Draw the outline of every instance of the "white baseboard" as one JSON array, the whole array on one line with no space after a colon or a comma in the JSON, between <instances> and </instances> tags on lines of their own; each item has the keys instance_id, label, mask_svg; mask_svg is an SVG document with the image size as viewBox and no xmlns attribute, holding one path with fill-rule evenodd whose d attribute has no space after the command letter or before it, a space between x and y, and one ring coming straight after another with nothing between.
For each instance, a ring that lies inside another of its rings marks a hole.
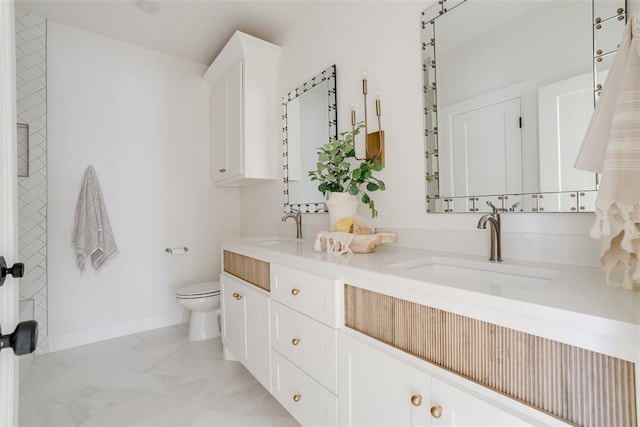
<instances>
[{"instance_id":1,"label":"white baseboard","mask_svg":"<svg viewBox=\"0 0 640 427\"><path fill-rule=\"evenodd\" d=\"M77 331L56 335L49 335L49 352L52 352L83 345L141 332L183 323L188 320L188 313L184 310L176 312L129 321L92 329Z\"/></svg>"}]
</instances>

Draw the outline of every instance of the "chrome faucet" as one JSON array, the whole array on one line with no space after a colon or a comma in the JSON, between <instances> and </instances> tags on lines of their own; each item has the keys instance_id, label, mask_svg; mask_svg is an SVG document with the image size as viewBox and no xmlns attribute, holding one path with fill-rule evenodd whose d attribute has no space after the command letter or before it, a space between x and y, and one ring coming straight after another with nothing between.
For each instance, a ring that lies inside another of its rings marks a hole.
<instances>
[{"instance_id":1,"label":"chrome faucet","mask_svg":"<svg viewBox=\"0 0 640 427\"><path fill-rule=\"evenodd\" d=\"M483 215L480 219L477 225L477 229L486 229L487 223L488 221L490 225L491 237L491 245L489 261L499 262L503 261L501 254L501 238L500 209L496 208L489 200L487 203L492 209L492 213Z\"/></svg>"},{"instance_id":2,"label":"chrome faucet","mask_svg":"<svg viewBox=\"0 0 640 427\"><path fill-rule=\"evenodd\" d=\"M281 221L285 222L288 218L292 218L295 220L296 224L296 238L298 239L302 239L302 218L300 210L292 209L292 212L284 215L281 220Z\"/></svg>"}]
</instances>

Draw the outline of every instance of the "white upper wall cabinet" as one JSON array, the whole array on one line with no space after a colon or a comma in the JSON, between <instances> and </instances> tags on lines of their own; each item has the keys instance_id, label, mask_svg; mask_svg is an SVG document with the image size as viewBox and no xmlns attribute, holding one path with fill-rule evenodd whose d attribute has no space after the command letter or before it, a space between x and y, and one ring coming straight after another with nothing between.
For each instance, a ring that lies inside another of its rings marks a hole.
<instances>
[{"instance_id":1,"label":"white upper wall cabinet","mask_svg":"<svg viewBox=\"0 0 640 427\"><path fill-rule=\"evenodd\" d=\"M212 89L212 145L211 178L214 183L223 186L240 186L278 178L277 167L278 129L277 63L281 48L272 44L241 32L237 30L205 73L203 77Z\"/></svg>"}]
</instances>

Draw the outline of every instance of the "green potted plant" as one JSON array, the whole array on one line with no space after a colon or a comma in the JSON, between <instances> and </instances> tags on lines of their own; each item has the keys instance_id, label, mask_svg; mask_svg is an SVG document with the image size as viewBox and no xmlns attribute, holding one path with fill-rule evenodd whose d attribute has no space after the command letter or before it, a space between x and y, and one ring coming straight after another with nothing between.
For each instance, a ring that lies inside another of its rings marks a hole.
<instances>
[{"instance_id":1,"label":"green potted plant","mask_svg":"<svg viewBox=\"0 0 640 427\"><path fill-rule=\"evenodd\" d=\"M373 176L374 172L382 171L382 166L378 165L376 157L370 160L361 160L360 163L355 162L354 138L364 126L361 122L354 130L341 133L339 139L335 139L319 148L317 152L318 156L317 169L308 172L311 181L319 181L318 190L326 196L329 195L327 204L331 213L330 199L341 193L355 197L360 196L360 200L370 208L372 218L378 217L374 202L369 193L380 190L385 190L385 185L383 181ZM353 216L357 207L356 200L353 211ZM332 227L336 220L342 217L332 219Z\"/></svg>"}]
</instances>

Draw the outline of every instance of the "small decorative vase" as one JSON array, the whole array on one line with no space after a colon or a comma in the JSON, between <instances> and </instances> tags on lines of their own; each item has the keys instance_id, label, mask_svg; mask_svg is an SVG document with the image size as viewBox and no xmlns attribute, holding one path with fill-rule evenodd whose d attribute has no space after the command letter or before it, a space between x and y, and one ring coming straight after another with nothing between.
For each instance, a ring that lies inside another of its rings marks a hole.
<instances>
[{"instance_id":1,"label":"small decorative vase","mask_svg":"<svg viewBox=\"0 0 640 427\"><path fill-rule=\"evenodd\" d=\"M347 192L331 192L327 201L326 204L329 211L329 230L334 231L336 222L340 219L345 218L353 218L356 214L359 201L358 197Z\"/></svg>"}]
</instances>

